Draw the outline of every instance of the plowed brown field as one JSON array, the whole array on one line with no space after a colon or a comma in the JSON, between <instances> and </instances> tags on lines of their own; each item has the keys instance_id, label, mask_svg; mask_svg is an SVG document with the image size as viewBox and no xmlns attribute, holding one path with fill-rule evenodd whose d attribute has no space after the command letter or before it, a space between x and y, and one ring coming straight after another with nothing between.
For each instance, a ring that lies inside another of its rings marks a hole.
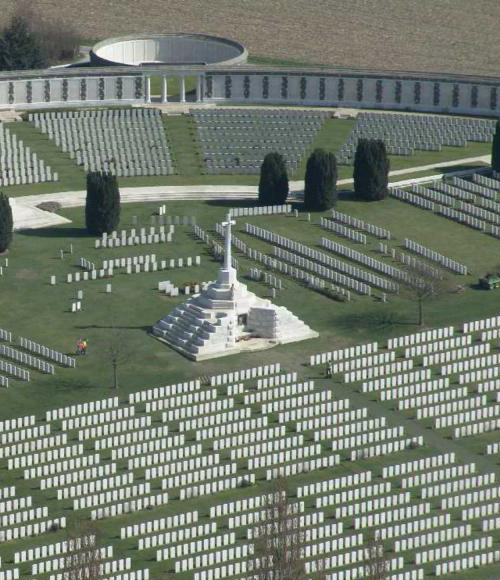
<instances>
[{"instance_id":1,"label":"plowed brown field","mask_svg":"<svg viewBox=\"0 0 500 580\"><path fill-rule=\"evenodd\" d=\"M197 32L231 37L245 43L251 55L313 63L353 67L500 75L500 0L84 0L32 0L38 9L73 21L85 39L102 38L136 32ZM7 20L15 1L0 0L0 22Z\"/></svg>"}]
</instances>

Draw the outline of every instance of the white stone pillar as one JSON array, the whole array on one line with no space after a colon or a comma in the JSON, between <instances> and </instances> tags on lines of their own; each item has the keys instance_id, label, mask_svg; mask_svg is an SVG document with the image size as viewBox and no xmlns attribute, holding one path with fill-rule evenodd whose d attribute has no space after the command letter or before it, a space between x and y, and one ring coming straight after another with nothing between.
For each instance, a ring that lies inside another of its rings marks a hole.
<instances>
[{"instance_id":1,"label":"white stone pillar","mask_svg":"<svg viewBox=\"0 0 500 580\"><path fill-rule=\"evenodd\" d=\"M202 101L202 96L203 98L202 91L202 79L201 74L197 76L196 95L196 101L198 102Z\"/></svg>"},{"instance_id":2,"label":"white stone pillar","mask_svg":"<svg viewBox=\"0 0 500 580\"><path fill-rule=\"evenodd\" d=\"M145 102L147 103L151 103L151 81L150 76L145 75Z\"/></svg>"},{"instance_id":3,"label":"white stone pillar","mask_svg":"<svg viewBox=\"0 0 500 580\"><path fill-rule=\"evenodd\" d=\"M186 102L185 93L185 78L186 77L182 76L180 78L180 102L182 103Z\"/></svg>"},{"instance_id":4,"label":"white stone pillar","mask_svg":"<svg viewBox=\"0 0 500 580\"><path fill-rule=\"evenodd\" d=\"M161 102L163 103L167 103L168 101L168 79L167 75L162 77L161 98Z\"/></svg>"}]
</instances>

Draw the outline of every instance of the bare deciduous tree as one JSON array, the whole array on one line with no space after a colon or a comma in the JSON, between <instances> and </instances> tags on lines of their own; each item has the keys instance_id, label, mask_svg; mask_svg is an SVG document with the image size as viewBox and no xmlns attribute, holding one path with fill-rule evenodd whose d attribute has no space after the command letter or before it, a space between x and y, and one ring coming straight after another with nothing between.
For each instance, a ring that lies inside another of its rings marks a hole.
<instances>
[{"instance_id":1,"label":"bare deciduous tree","mask_svg":"<svg viewBox=\"0 0 500 580\"><path fill-rule=\"evenodd\" d=\"M378 534L375 532L373 536L369 537L365 544L364 580L387 580L389 573L389 562L385 554L383 543L380 539Z\"/></svg>"},{"instance_id":2,"label":"bare deciduous tree","mask_svg":"<svg viewBox=\"0 0 500 580\"><path fill-rule=\"evenodd\" d=\"M291 503L288 497L284 478L279 478L275 489L266 498L263 517L255 532L254 552L253 559L249 564L251 575L258 580L305 580L309 578L324 578L323 570L324 566L323 560L316 562L316 566L306 572L306 567L304 557L305 534L300 525L300 517L297 504Z\"/></svg>"},{"instance_id":3,"label":"bare deciduous tree","mask_svg":"<svg viewBox=\"0 0 500 580\"><path fill-rule=\"evenodd\" d=\"M32 0L17 0L15 11L15 15L24 19L27 23L31 31L38 39L40 47L45 57L50 64L55 64L73 60L78 56L80 39L78 34L74 26L70 21L55 17L47 18Z\"/></svg>"},{"instance_id":4,"label":"bare deciduous tree","mask_svg":"<svg viewBox=\"0 0 500 580\"><path fill-rule=\"evenodd\" d=\"M62 571L65 580L101 580L104 575L102 570L103 550L100 541L98 529L90 522L81 522L68 532L68 553L65 558L64 567Z\"/></svg>"},{"instance_id":5,"label":"bare deciduous tree","mask_svg":"<svg viewBox=\"0 0 500 580\"><path fill-rule=\"evenodd\" d=\"M111 335L108 338L108 342L105 351L106 356L111 364L113 375L113 388L118 390L119 384L118 371L129 360L132 353L127 340L126 334L121 330L113 328Z\"/></svg>"},{"instance_id":6,"label":"bare deciduous tree","mask_svg":"<svg viewBox=\"0 0 500 580\"><path fill-rule=\"evenodd\" d=\"M424 304L447 293L451 292L452 288L450 282L441 269L428 265L421 261L414 258L404 267L404 279L400 279L404 290L417 304L418 308L418 325L423 327L425 323L424 316Z\"/></svg>"}]
</instances>

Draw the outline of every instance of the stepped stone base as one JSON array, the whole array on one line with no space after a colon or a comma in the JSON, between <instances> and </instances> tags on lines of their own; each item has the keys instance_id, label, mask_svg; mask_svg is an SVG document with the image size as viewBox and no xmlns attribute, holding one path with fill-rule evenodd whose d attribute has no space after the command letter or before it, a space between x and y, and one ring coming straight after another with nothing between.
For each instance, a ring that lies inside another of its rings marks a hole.
<instances>
[{"instance_id":1,"label":"stepped stone base","mask_svg":"<svg viewBox=\"0 0 500 580\"><path fill-rule=\"evenodd\" d=\"M155 324L152 330L153 335L190 359L200 361L239 353L268 349L278 345L318 337L319 335L284 307L274 305L268 300L263 299L248 291L247 287L236 280L236 270L226 267L219 270L217 281L199 294L193 296Z\"/></svg>"}]
</instances>

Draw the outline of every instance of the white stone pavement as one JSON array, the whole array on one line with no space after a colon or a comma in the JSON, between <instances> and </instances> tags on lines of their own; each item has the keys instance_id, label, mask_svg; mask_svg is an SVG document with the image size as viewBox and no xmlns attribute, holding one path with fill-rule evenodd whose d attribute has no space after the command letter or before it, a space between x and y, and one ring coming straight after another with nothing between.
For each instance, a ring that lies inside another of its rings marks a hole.
<instances>
[{"instance_id":1,"label":"white stone pavement","mask_svg":"<svg viewBox=\"0 0 500 580\"><path fill-rule=\"evenodd\" d=\"M230 200L239 201L256 199L258 190L257 186L245 185L199 185L191 186L121 187L120 194L122 203L157 202L194 200ZM15 230L41 228L53 226L71 221L59 215L38 209L38 205L43 202L57 202L64 208L85 206L86 190L73 191L23 196L11 198ZM489 163L491 158L489 154L485 156L474 157L398 170L390 171L390 177L459 165L474 163ZM443 173L437 173L430 176L401 181L390 182L391 185L405 186L414 183L421 183L441 178ZM300 199L304 186L304 181L290 181L291 200ZM472 169L450 172L446 175L454 175L470 173ZM348 185L353 183L352 179L338 180L338 185Z\"/></svg>"}]
</instances>

